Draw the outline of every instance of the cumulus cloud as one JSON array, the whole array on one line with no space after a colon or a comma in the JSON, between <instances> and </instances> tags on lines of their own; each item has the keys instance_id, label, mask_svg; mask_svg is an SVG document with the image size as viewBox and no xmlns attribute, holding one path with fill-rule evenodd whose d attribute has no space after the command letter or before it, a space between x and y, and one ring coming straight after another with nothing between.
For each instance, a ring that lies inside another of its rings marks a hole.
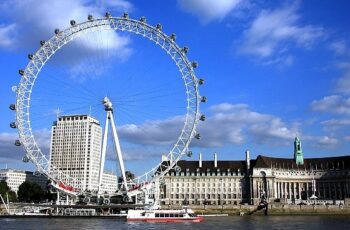
<instances>
[{"instance_id":1,"label":"cumulus cloud","mask_svg":"<svg viewBox=\"0 0 350 230\"><path fill-rule=\"evenodd\" d=\"M330 95L332 96L327 96L319 100L315 100L311 103L311 107L312 111L324 112L328 113L343 114L350 114L350 98L344 97L340 95Z\"/></svg>"},{"instance_id":2,"label":"cumulus cloud","mask_svg":"<svg viewBox=\"0 0 350 230\"><path fill-rule=\"evenodd\" d=\"M223 103L210 107L209 113L205 122L199 124L198 131L201 135L202 139L198 141L194 140L191 145L202 147L218 147L241 144L246 142L248 138L252 138L254 142L260 144L276 142L276 139L279 140L278 144L286 144L293 139L298 131L298 126L294 124L290 125L285 124L281 119L275 116L256 112L251 110L247 104L237 104ZM135 144L150 145L167 145L175 143L180 133L184 121L182 117L175 117L164 120L150 121L140 125L130 124L122 126L119 130L120 136L127 141Z\"/></svg>"},{"instance_id":3,"label":"cumulus cloud","mask_svg":"<svg viewBox=\"0 0 350 230\"><path fill-rule=\"evenodd\" d=\"M244 54L256 56L257 57L263 59L279 60L283 62L285 58L287 63L290 63L291 57L288 53L289 46L292 44L305 48L311 47L316 40L322 36L323 32L323 28L310 25L300 25L300 16L297 12L298 8L296 4L293 5L274 10L263 10L252 23L248 29L244 31L243 41L240 45L240 52Z\"/></svg>"},{"instance_id":4,"label":"cumulus cloud","mask_svg":"<svg viewBox=\"0 0 350 230\"><path fill-rule=\"evenodd\" d=\"M22 146L20 147L14 145L15 140L18 139L18 134L14 132L4 132L0 133L0 158L2 159L15 160L21 161L22 157L26 154ZM33 132L34 138L35 136L36 141L44 154L48 156L49 152L51 134L49 130L47 129L41 129Z\"/></svg>"},{"instance_id":5,"label":"cumulus cloud","mask_svg":"<svg viewBox=\"0 0 350 230\"><path fill-rule=\"evenodd\" d=\"M350 61L344 61L339 63L338 63L337 67L342 73L341 75L336 82L335 91L339 93L348 94L350 93Z\"/></svg>"},{"instance_id":6,"label":"cumulus cloud","mask_svg":"<svg viewBox=\"0 0 350 230\"><path fill-rule=\"evenodd\" d=\"M350 119L330 119L332 120L327 120L320 123L327 126L339 126L350 125Z\"/></svg>"},{"instance_id":7,"label":"cumulus cloud","mask_svg":"<svg viewBox=\"0 0 350 230\"><path fill-rule=\"evenodd\" d=\"M14 24L11 24L7 25L0 25L0 47L8 47L12 46L15 42L13 38L16 34L16 25Z\"/></svg>"},{"instance_id":8,"label":"cumulus cloud","mask_svg":"<svg viewBox=\"0 0 350 230\"><path fill-rule=\"evenodd\" d=\"M348 48L346 42L343 40L338 40L331 42L331 44L329 46L330 50L331 50L337 55L342 55L347 54L348 50Z\"/></svg>"},{"instance_id":9,"label":"cumulus cloud","mask_svg":"<svg viewBox=\"0 0 350 230\"><path fill-rule=\"evenodd\" d=\"M181 9L198 17L200 21L204 24L214 20L221 20L226 17L229 13L237 7L241 1L242 0L178 0L178 3Z\"/></svg>"},{"instance_id":10,"label":"cumulus cloud","mask_svg":"<svg viewBox=\"0 0 350 230\"><path fill-rule=\"evenodd\" d=\"M174 144L180 134L184 122L184 118L180 116L175 117L163 120L148 121L140 125L133 124L129 124L121 126L118 130L121 137L131 143L137 144L154 145L165 145Z\"/></svg>"},{"instance_id":11,"label":"cumulus cloud","mask_svg":"<svg viewBox=\"0 0 350 230\"><path fill-rule=\"evenodd\" d=\"M88 1L82 0L73 1L65 0L40 1L36 0L29 0L25 1L15 0L11 1L7 0L0 3L0 9L2 13L1 18L11 23L0 26L0 48L7 48L27 50L28 53L33 52L39 48L39 41L48 39L54 35L54 30L57 28L62 30L70 26L69 22L73 19L79 23L87 20L87 17L90 13L96 17L101 17L107 9L120 13L126 11L133 9L131 3L121 0L106 1L103 5ZM83 64L87 57L99 55L102 57L108 48L110 54L123 61L131 55L130 41L129 37L110 30L97 32L92 32L90 36L84 36L70 43L69 49L62 49L55 59L60 63L75 65ZM77 72L77 68L71 71Z\"/></svg>"},{"instance_id":12,"label":"cumulus cloud","mask_svg":"<svg viewBox=\"0 0 350 230\"><path fill-rule=\"evenodd\" d=\"M333 146L337 144L338 144L339 141L335 138L330 137L326 136L319 138L318 143L319 145L324 146Z\"/></svg>"}]
</instances>

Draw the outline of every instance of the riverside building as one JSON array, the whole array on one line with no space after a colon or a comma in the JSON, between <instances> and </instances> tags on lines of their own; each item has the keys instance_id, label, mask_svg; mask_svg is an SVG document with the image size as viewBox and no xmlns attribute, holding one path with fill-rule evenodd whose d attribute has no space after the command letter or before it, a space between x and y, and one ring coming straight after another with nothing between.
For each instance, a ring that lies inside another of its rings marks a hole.
<instances>
[{"instance_id":1,"label":"riverside building","mask_svg":"<svg viewBox=\"0 0 350 230\"><path fill-rule=\"evenodd\" d=\"M263 198L270 202L279 202L300 204L309 202L325 204L342 203L346 198L350 198L350 156L331 157L319 158L304 158L299 137L294 140L294 157L289 159L264 156L260 155L255 159L251 161L249 151L246 152L246 159L243 161L218 161L215 153L213 161L203 161L200 153L199 157L199 161L179 161L178 164L181 170L177 172L171 170L164 178L164 183L161 187L161 203L167 205L179 205L186 201L191 205L231 205L244 203L257 205Z\"/></svg>"},{"instance_id":2,"label":"riverside building","mask_svg":"<svg viewBox=\"0 0 350 230\"><path fill-rule=\"evenodd\" d=\"M46 190L46 187L48 182L48 178L45 176L41 174L36 175L35 173L29 171L25 171L12 169L0 169L0 181L5 181L11 190L15 192L17 194L19 187L22 183L26 181L33 182L41 186L43 190Z\"/></svg>"},{"instance_id":3,"label":"riverside building","mask_svg":"<svg viewBox=\"0 0 350 230\"><path fill-rule=\"evenodd\" d=\"M65 174L77 180L80 185L77 189L93 191L97 191L98 189L100 162L102 139L102 128L97 120L87 115L71 115L69 116L62 116L58 118L56 122L53 123L51 135L50 158L50 164L58 169Z\"/></svg>"}]
</instances>

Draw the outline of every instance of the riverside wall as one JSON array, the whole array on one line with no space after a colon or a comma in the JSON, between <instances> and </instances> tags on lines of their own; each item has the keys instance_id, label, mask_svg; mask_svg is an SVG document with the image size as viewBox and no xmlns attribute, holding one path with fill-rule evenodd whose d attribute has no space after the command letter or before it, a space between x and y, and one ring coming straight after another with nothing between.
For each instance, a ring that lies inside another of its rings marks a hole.
<instances>
[{"instance_id":1,"label":"riverside wall","mask_svg":"<svg viewBox=\"0 0 350 230\"><path fill-rule=\"evenodd\" d=\"M350 215L350 205L300 205L278 204L268 204L268 215ZM257 211L257 206L249 205L216 205L205 205L200 206L189 206L195 213L204 215L217 214L240 215L265 215L264 210ZM167 206L163 208L177 208L174 206Z\"/></svg>"}]
</instances>

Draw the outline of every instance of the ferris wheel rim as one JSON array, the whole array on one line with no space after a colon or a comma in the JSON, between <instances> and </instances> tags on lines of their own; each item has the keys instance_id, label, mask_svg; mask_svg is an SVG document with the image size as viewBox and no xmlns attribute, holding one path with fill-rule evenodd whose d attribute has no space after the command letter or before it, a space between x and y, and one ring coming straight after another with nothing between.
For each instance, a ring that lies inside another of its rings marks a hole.
<instances>
[{"instance_id":1,"label":"ferris wheel rim","mask_svg":"<svg viewBox=\"0 0 350 230\"><path fill-rule=\"evenodd\" d=\"M173 60L178 68L185 83L187 103L185 121L181 133L173 147L167 155L168 160L166 163L161 162L149 171L135 179L133 183L138 183L147 182L154 174L158 173L158 176L162 176L168 172L181 158L188 150L191 141L196 133L196 126L199 120L200 113L199 108L200 100L198 80L194 72L194 67L187 57L184 49L179 47L173 38L165 34L159 26L154 27L141 20L130 19L123 17L108 17L89 20L79 24L75 24L68 28L58 33L45 42L41 46L32 57L25 69L16 92L16 122L20 141L27 153L30 159L41 173L43 173L56 183L56 185L64 180L68 186L75 181L61 171L53 168L53 173L47 169L51 166L49 161L43 153L33 134L30 122L30 97L36 80L40 74L41 70L52 56L65 45L87 32L106 30L125 31L146 37L164 50ZM57 187L67 193L76 194L77 192ZM150 33L152 37L148 37L146 33ZM56 41L55 46L52 45Z\"/></svg>"}]
</instances>

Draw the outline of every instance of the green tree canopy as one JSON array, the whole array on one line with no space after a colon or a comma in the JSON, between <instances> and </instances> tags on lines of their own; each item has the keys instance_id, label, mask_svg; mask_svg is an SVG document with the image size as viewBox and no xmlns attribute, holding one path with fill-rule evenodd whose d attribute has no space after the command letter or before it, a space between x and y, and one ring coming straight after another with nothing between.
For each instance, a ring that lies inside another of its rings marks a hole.
<instances>
[{"instance_id":1,"label":"green tree canopy","mask_svg":"<svg viewBox=\"0 0 350 230\"><path fill-rule=\"evenodd\" d=\"M37 203L44 199L45 197L45 191L37 184L32 182L26 181L19 186L18 196L18 200L22 202L33 202Z\"/></svg>"},{"instance_id":2,"label":"green tree canopy","mask_svg":"<svg viewBox=\"0 0 350 230\"><path fill-rule=\"evenodd\" d=\"M17 201L17 197L15 192L11 190L9 186L8 186L6 181L0 181L0 193L3 198L4 198L4 199L6 203L6 198L8 194L9 200L11 202L15 202ZM1 203L2 203L1 199L0 202Z\"/></svg>"}]
</instances>

